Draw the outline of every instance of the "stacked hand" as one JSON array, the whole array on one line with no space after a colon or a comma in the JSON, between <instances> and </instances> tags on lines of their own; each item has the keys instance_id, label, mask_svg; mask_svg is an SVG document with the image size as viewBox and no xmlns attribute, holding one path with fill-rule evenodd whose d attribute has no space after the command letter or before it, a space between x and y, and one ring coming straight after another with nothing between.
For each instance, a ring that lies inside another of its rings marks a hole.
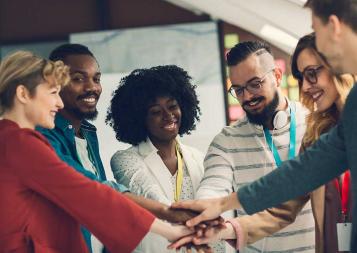
<instances>
[{"instance_id":1,"label":"stacked hand","mask_svg":"<svg viewBox=\"0 0 357 253\"><path fill-rule=\"evenodd\" d=\"M199 225L194 228L183 226L172 226L171 234L166 236L170 241L177 241L170 245L170 249L175 249L183 247L187 248L187 252L191 252L191 248L193 248L199 253L213 253L213 250L207 244L209 241L208 239L206 243L199 241L199 243L194 242L193 239L196 238L196 235L202 235L206 233L206 231L210 231L210 228L222 226L224 221L221 217L217 218L218 219L203 222ZM195 217L201 213L187 209L178 208L176 209L172 208L168 208L165 212L165 219L173 223L185 224L189 220Z\"/></svg>"},{"instance_id":2,"label":"stacked hand","mask_svg":"<svg viewBox=\"0 0 357 253\"><path fill-rule=\"evenodd\" d=\"M195 232L185 236L168 246L171 249L175 249L189 245L199 245L211 243L224 239L235 238L234 229L229 225L229 229L227 229L222 218L220 216L221 213L228 210L241 207L237 198L236 193L232 193L232 194L224 198L201 200L192 200L173 203L171 208L183 211L183 209L196 211L195 216L186 221L186 226L192 229L193 227ZM212 252L207 250L202 252Z\"/></svg>"},{"instance_id":3,"label":"stacked hand","mask_svg":"<svg viewBox=\"0 0 357 253\"><path fill-rule=\"evenodd\" d=\"M223 218L219 217L218 219L203 222L194 227L194 232L179 239L167 247L170 249L177 249L183 247L188 247L192 246L199 252L204 252L208 253L212 251L208 244L216 242L222 239L222 232L226 227ZM200 249L201 251L197 250Z\"/></svg>"}]
</instances>

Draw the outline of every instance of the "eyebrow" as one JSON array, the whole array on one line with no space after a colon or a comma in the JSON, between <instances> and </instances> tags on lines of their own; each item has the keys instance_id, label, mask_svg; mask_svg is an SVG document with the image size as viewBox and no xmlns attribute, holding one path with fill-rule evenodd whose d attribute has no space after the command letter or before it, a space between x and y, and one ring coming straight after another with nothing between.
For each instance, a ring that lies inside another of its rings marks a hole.
<instances>
[{"instance_id":1,"label":"eyebrow","mask_svg":"<svg viewBox=\"0 0 357 253\"><path fill-rule=\"evenodd\" d=\"M245 84L233 84L232 82L232 86L235 87L239 87L237 86L242 87L246 85L246 84L252 81L257 79L260 80L261 78L256 76L252 78L245 82Z\"/></svg>"},{"instance_id":2,"label":"eyebrow","mask_svg":"<svg viewBox=\"0 0 357 253\"><path fill-rule=\"evenodd\" d=\"M80 74L84 75L88 75L88 72L84 71L85 70L81 70L77 69L79 70L74 69L74 70L71 71L70 69L70 74L80 73ZM96 72L95 75L101 75L101 72Z\"/></svg>"}]
</instances>

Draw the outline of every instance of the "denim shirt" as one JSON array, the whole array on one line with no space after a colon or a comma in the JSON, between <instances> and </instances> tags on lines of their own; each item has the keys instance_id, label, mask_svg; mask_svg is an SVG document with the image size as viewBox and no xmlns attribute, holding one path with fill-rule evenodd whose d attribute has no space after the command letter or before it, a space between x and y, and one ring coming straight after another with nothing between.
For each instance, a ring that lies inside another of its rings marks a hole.
<instances>
[{"instance_id":1,"label":"denim shirt","mask_svg":"<svg viewBox=\"0 0 357 253\"><path fill-rule=\"evenodd\" d=\"M97 175L83 167L76 149L75 138L75 130L68 120L59 114L57 114L55 120L55 129L47 129L38 127L36 130L42 133L48 140L60 158L69 165L82 174L91 179L107 185L120 192L128 192L129 190L124 186L112 181L107 181L103 165L100 157L98 140L96 132L96 127L83 119L80 129L83 136L86 140L88 145L88 151L92 161L97 171ZM89 231L83 228L82 229L83 235L91 252L91 236Z\"/></svg>"}]
</instances>

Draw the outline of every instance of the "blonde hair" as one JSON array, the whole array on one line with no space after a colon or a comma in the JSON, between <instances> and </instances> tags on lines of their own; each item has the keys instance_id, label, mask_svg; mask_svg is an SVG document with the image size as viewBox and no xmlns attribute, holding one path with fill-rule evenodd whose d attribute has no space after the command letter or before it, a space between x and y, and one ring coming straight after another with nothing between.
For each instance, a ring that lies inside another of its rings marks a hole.
<instances>
[{"instance_id":1,"label":"blonde hair","mask_svg":"<svg viewBox=\"0 0 357 253\"><path fill-rule=\"evenodd\" d=\"M70 80L69 73L69 67L65 65L62 61L57 61L55 62L41 58L28 51L18 51L11 54L4 58L0 65L0 116L4 113L5 110L10 109L13 105L13 100L16 92L16 88L20 85L24 85L29 91L31 96L35 95L36 88L42 81L49 81L50 76L55 83L55 85L61 87L65 86Z\"/></svg>"},{"instance_id":2,"label":"blonde hair","mask_svg":"<svg viewBox=\"0 0 357 253\"><path fill-rule=\"evenodd\" d=\"M299 82L300 90L301 103L310 110L311 113L307 116L306 121L307 126L305 134L303 138L303 146L307 147L314 143L320 136L322 134L326 132L338 123L340 113L337 108L336 104L334 104L324 112L320 112L316 111L314 102L312 98L301 91L302 82ZM356 79L355 75L349 74L337 75L333 73L331 68L323 58L313 49L309 48L314 54L322 63L322 64L328 71L336 88L341 100L343 105L344 105L347 97Z\"/></svg>"}]
</instances>

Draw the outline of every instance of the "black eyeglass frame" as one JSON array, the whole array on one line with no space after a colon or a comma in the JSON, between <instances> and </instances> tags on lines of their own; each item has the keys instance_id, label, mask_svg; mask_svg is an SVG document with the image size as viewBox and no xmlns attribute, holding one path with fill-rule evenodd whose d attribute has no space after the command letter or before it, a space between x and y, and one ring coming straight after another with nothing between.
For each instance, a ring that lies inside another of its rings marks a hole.
<instances>
[{"instance_id":1,"label":"black eyeglass frame","mask_svg":"<svg viewBox=\"0 0 357 253\"><path fill-rule=\"evenodd\" d=\"M275 68L274 68L264 73L262 77L249 82L244 85L238 87L233 85L229 88L228 92L234 97L237 99L242 98L240 97L244 96L244 90L246 90L250 93L254 95L260 94L259 93L259 92L265 80L269 73L275 71Z\"/></svg>"},{"instance_id":2,"label":"black eyeglass frame","mask_svg":"<svg viewBox=\"0 0 357 253\"><path fill-rule=\"evenodd\" d=\"M318 81L318 76L324 67L323 65L317 65L315 66L310 66L306 68L301 72L299 73L298 77L298 81L299 81L301 85L304 79L309 82L309 84L313 85L317 83Z\"/></svg>"}]
</instances>

